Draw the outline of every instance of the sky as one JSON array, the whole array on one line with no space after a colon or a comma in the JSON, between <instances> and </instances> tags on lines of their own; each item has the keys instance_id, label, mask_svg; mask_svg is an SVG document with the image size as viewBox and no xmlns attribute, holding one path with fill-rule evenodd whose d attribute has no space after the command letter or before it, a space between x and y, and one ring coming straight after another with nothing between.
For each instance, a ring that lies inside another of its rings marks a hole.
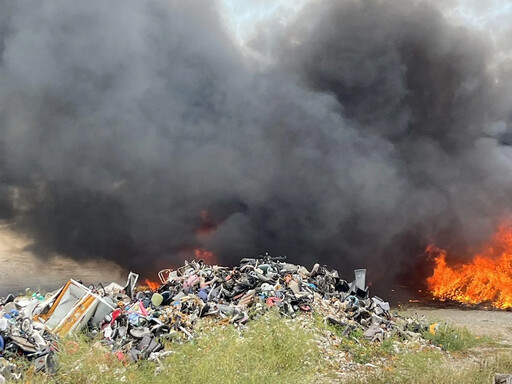
<instances>
[{"instance_id":1,"label":"sky","mask_svg":"<svg viewBox=\"0 0 512 384\"><path fill-rule=\"evenodd\" d=\"M224 10L224 17L227 25L235 39L241 46L245 46L253 36L258 25L269 21L284 26L288 24L305 5L315 2L320 4L321 0L221 0ZM511 48L504 38L512 32L512 0L432 0L433 4L444 9L445 16L453 22L478 28L492 35L497 45L503 46L503 55L509 57Z\"/></svg>"}]
</instances>

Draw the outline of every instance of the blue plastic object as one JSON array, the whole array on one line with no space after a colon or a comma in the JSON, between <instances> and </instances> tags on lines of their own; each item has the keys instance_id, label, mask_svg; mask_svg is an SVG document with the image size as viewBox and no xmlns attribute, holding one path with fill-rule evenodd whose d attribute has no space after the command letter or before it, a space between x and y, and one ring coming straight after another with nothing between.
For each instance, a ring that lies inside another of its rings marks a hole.
<instances>
[{"instance_id":1,"label":"blue plastic object","mask_svg":"<svg viewBox=\"0 0 512 384\"><path fill-rule=\"evenodd\" d=\"M202 300L202 301L206 303L207 302L208 294L208 290L203 288L202 290L201 288L198 294L198 295Z\"/></svg>"}]
</instances>

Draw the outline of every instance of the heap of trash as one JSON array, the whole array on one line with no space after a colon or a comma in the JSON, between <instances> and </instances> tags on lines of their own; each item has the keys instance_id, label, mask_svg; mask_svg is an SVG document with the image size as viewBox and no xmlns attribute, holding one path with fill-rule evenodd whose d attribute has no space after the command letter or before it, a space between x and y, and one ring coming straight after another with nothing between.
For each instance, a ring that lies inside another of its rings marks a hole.
<instances>
[{"instance_id":1,"label":"heap of trash","mask_svg":"<svg viewBox=\"0 0 512 384\"><path fill-rule=\"evenodd\" d=\"M310 269L286 262L284 257L272 257L267 254L256 258L243 258L237 267L207 265L203 260L187 262L180 268L161 270L158 275L161 285L156 289L137 285L139 276L131 272L124 286L114 283L108 285L86 286L72 279L60 289L44 296L38 293L0 298L0 384L6 381L19 379L22 373L15 363L21 356L31 362L37 372L55 373L57 368L58 339L82 331L97 339L120 360L134 362L146 359L157 362L171 352L164 349L166 339L181 342L193 339L197 323L207 318L223 324L229 323L241 328L253 318L263 315L272 308L287 317L294 317L301 313L315 313L322 316L325 322L341 327L343 336L354 330L362 330L365 338L373 342L379 342L396 335L405 340L420 340L424 327L417 321L390 314L390 304L377 296L370 297L364 269L355 270L355 279L351 282L342 279L337 272L316 264Z\"/></svg>"}]
</instances>

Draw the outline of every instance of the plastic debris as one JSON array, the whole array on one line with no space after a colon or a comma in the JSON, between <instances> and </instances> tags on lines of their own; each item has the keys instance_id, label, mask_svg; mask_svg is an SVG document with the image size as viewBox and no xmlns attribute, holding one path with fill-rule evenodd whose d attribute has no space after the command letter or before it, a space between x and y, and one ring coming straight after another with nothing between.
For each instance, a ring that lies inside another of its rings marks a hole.
<instances>
[{"instance_id":1,"label":"plastic debris","mask_svg":"<svg viewBox=\"0 0 512 384\"><path fill-rule=\"evenodd\" d=\"M197 324L204 320L220 324L229 323L241 328L253 318L261 316L272 309L277 310L284 317L296 318L300 313L320 315L325 322L340 328L342 337L348 337L352 331L361 330L365 338L372 342L381 342L395 335L407 340L417 340L427 328L419 321L390 314L390 304L377 296L370 298L366 280L366 269L355 270L355 279L351 282L342 279L337 271L317 264L309 271L306 267L285 262L285 257L272 257L267 254L256 258L243 258L237 267L209 265L200 260L191 261L176 269L166 269L159 272L160 286L156 289L137 285L138 275L131 272L124 286L114 283L88 287L72 279L62 288L45 296L38 293L16 297L11 295L0 301L0 380L15 380L21 377L18 367L1 356L24 356L33 363L36 371L52 374L56 369L55 354L59 337L82 331L101 338L101 344L119 360L134 362L147 359L154 361L160 366L161 360L173 352L164 349L166 339L180 343L194 338ZM65 347L70 354L74 348Z\"/></svg>"}]
</instances>

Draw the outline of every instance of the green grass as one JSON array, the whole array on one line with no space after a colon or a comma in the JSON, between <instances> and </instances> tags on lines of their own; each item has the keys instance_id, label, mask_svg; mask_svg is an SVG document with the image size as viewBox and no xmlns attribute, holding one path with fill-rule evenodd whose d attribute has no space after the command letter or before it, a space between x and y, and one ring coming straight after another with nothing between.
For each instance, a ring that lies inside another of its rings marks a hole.
<instances>
[{"instance_id":1,"label":"green grass","mask_svg":"<svg viewBox=\"0 0 512 384\"><path fill-rule=\"evenodd\" d=\"M439 325L437 330L434 335L428 331L423 332L423 337L426 339L431 341L431 343L440 347L447 351L465 351L476 346L489 342L488 338L478 337L471 333L467 328L456 327L445 324L443 325Z\"/></svg>"},{"instance_id":2,"label":"green grass","mask_svg":"<svg viewBox=\"0 0 512 384\"><path fill-rule=\"evenodd\" d=\"M352 357L353 361L359 364L363 364L370 363L377 358L390 358L396 354L392 344L398 339L394 338L388 339L380 343L378 342L373 343L368 341L363 337L359 337L356 333L352 333L342 339L339 348L343 351L348 352Z\"/></svg>"},{"instance_id":3,"label":"green grass","mask_svg":"<svg viewBox=\"0 0 512 384\"><path fill-rule=\"evenodd\" d=\"M175 351L160 364L145 361L135 364L120 361L96 342L86 339L84 335L61 340L58 359L60 368L57 374L50 376L35 373L29 368L25 375L25 383L44 384L88 384L137 383L144 384L201 383L313 383L340 382L336 373L341 368L331 361L323 358L316 342L322 336L335 334L340 336L343 329L325 323L318 317L296 320L284 319L273 311L251 322L246 329L240 330L231 325L220 325L214 321L201 323L195 340L184 343L168 341L165 349ZM346 336L337 338L338 345L334 348L341 354L347 354L352 362L363 364L377 362L378 368L360 367L352 377L345 379L345 383L364 384L386 383L390 384L457 383L477 384L489 382L495 372L512 372L512 351L492 352L490 357L479 356L471 360L467 359L472 347L484 344L487 339L479 339L466 329L442 325L434 335L424 334L435 344L455 353L450 355L443 351L414 343L405 348L397 335L380 343L372 343L364 339L361 330L353 330Z\"/></svg>"},{"instance_id":4,"label":"green grass","mask_svg":"<svg viewBox=\"0 0 512 384\"><path fill-rule=\"evenodd\" d=\"M328 330L336 334L342 339L338 347L341 351L349 353L353 361L359 364L363 364L370 363L377 358L389 358L397 354L393 346L399 339L395 336L387 339L382 342L371 342L366 339L363 334L363 330L359 328L349 331L346 336L342 336L345 327L343 327L326 323L320 318L315 318L315 323L318 328Z\"/></svg>"},{"instance_id":5,"label":"green grass","mask_svg":"<svg viewBox=\"0 0 512 384\"><path fill-rule=\"evenodd\" d=\"M210 330L204 330L194 341L183 344L169 345L168 349L176 351L164 360L159 374L155 375L157 364L145 361L138 364L124 364L103 349L95 347L83 337L72 340L63 340L59 361L60 371L51 378L28 371L26 380L31 383L85 384L90 383L109 384L123 382L146 384L197 383L277 383L291 382L310 383L315 382L315 369L321 357L311 335L295 323L280 319L274 313L250 323L250 327L241 333L232 326L215 326Z\"/></svg>"},{"instance_id":6,"label":"green grass","mask_svg":"<svg viewBox=\"0 0 512 384\"><path fill-rule=\"evenodd\" d=\"M453 384L475 384L490 383L496 372L512 372L512 351L508 350L495 352L490 356L479 355L480 352L475 352L471 350L477 346L490 347L497 344L490 338L473 335L466 327L456 327L451 325L443 324L437 328L435 335L426 330L422 336L434 345L440 347L443 351L454 352L451 356L441 351L429 348L419 348L415 351L403 351L397 354L395 353L385 368L377 372L370 373L362 379L352 379L345 382L356 384L375 384L379 383L394 384L430 384L434 383ZM381 349L387 349L385 340L381 345ZM465 359L473 353L473 360Z\"/></svg>"},{"instance_id":7,"label":"green grass","mask_svg":"<svg viewBox=\"0 0 512 384\"><path fill-rule=\"evenodd\" d=\"M491 383L495 373L507 373L512 372L512 353L508 352L496 354L490 358L482 359L472 363L464 363L460 361L456 363L447 359L442 353L430 350L404 355L395 361L395 363L386 370L369 374L362 379L354 379L346 381L346 383L357 384L435 384L439 383L448 384L480 384Z\"/></svg>"}]
</instances>

